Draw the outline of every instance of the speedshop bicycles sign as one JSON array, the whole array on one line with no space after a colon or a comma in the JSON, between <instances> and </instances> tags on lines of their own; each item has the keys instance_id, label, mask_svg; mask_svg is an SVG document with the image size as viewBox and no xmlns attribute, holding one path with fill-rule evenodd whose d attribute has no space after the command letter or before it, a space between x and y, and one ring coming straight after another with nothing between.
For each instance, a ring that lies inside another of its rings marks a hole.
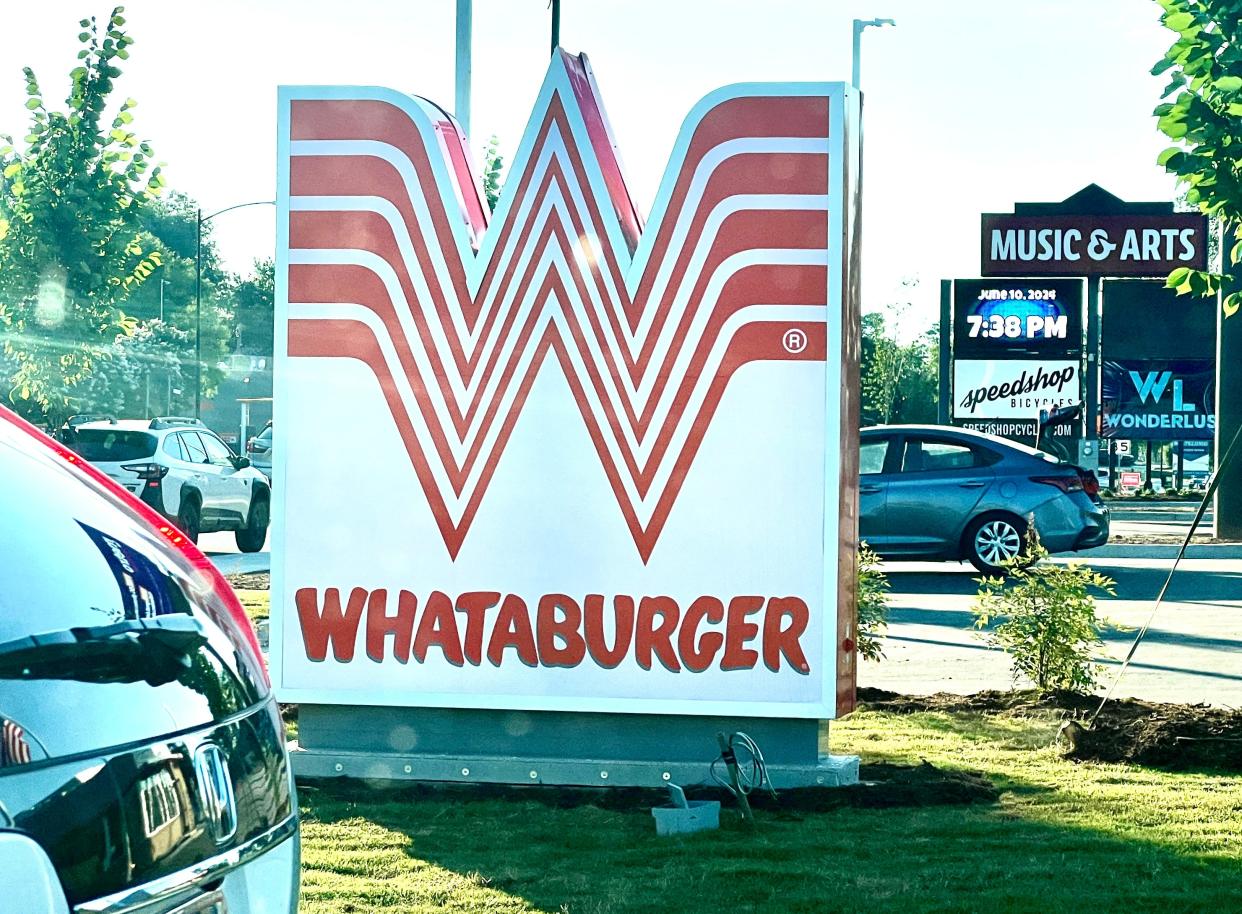
<instances>
[{"instance_id":1,"label":"speedshop bicycles sign","mask_svg":"<svg viewBox=\"0 0 1242 914\"><path fill-rule=\"evenodd\" d=\"M748 84L717 90L690 111L646 226L630 196L587 59L557 52L494 213L490 214L456 122L430 102L375 87L289 87L280 92L277 449L272 673L283 700L326 703L824 718L852 707L854 670L853 591L856 520L857 315L851 266L858 145L856 96L839 84Z\"/></svg>"}]
</instances>

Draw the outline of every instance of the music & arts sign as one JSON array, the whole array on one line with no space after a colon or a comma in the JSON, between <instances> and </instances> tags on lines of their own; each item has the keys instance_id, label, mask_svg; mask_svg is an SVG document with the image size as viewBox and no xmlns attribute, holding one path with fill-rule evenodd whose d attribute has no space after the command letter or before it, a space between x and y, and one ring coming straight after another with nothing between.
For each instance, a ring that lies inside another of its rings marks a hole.
<instances>
[{"instance_id":1,"label":"music & arts sign","mask_svg":"<svg viewBox=\"0 0 1242 914\"><path fill-rule=\"evenodd\" d=\"M1206 269L1208 248L1207 218L1201 214L1172 212L1158 215L982 214L981 251L982 273L987 276L1082 276L1093 275L1149 277L1166 275L1179 267Z\"/></svg>"}]
</instances>

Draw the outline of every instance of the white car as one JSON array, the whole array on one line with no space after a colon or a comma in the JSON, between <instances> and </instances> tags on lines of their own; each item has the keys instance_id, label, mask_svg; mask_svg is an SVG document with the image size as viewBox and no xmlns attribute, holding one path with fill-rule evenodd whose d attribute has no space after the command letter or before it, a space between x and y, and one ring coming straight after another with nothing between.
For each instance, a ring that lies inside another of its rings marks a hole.
<instances>
[{"instance_id":1,"label":"white car","mask_svg":"<svg viewBox=\"0 0 1242 914\"><path fill-rule=\"evenodd\" d=\"M62 434L65 444L176 525L194 543L201 532L234 531L241 552L257 552L264 546L270 517L270 481L250 464L249 458L239 457L199 420L167 416L148 420L121 420L107 419L70 423Z\"/></svg>"}]
</instances>

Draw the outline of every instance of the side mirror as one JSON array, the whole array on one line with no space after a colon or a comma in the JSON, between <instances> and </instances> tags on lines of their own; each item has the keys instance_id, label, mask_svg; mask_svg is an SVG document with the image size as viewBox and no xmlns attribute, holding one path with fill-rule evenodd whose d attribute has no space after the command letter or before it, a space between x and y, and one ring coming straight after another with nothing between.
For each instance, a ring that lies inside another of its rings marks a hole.
<instances>
[{"instance_id":1,"label":"side mirror","mask_svg":"<svg viewBox=\"0 0 1242 914\"><path fill-rule=\"evenodd\" d=\"M235 458L234 463L235 469L240 470L250 467L251 463L250 459L244 456Z\"/></svg>"}]
</instances>

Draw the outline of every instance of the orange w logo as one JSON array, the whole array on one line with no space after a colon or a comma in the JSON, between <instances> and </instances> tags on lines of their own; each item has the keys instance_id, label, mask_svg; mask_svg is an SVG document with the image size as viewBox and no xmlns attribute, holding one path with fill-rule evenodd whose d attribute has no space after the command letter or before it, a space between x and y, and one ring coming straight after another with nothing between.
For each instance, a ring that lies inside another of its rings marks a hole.
<instances>
[{"instance_id":1,"label":"orange w logo","mask_svg":"<svg viewBox=\"0 0 1242 914\"><path fill-rule=\"evenodd\" d=\"M821 85L736 86L711 94L692 111L680 132L646 230L628 193L592 73L584 58L560 54L551 65L492 223L455 121L429 102L381 89L284 89L281 98L281 206L287 217L288 354L295 358L356 358L373 370L450 554L456 558L542 363L551 356L561 368L638 550L648 560L730 378L743 364L758 360L825 360L831 245L828 195L835 163L829 157L829 124L840 124L840 97Z\"/></svg>"}]
</instances>

